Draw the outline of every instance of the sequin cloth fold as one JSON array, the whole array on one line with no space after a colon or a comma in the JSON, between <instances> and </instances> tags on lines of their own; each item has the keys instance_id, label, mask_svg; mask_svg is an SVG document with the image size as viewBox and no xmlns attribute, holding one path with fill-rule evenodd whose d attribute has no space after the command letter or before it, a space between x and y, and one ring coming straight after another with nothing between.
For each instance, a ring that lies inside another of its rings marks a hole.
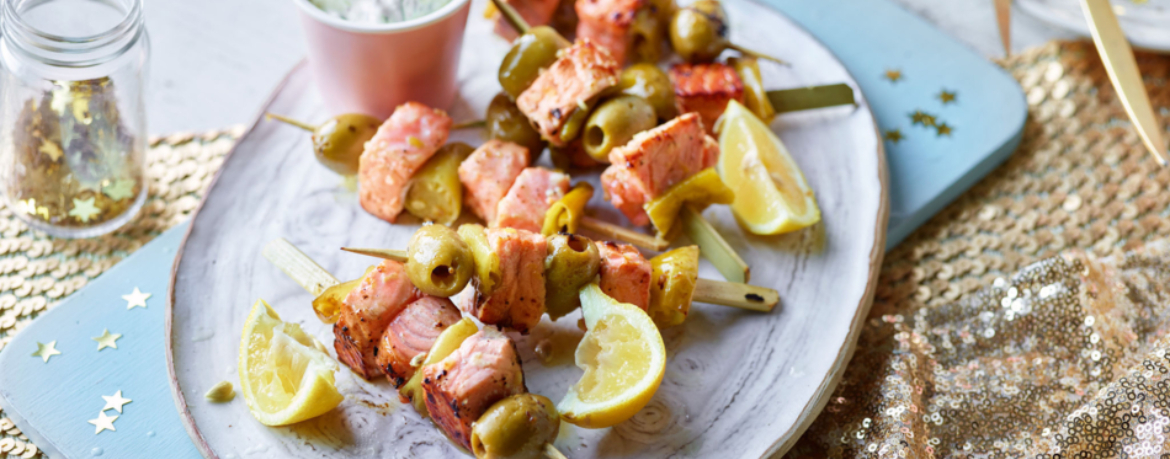
<instances>
[{"instance_id":1,"label":"sequin cloth fold","mask_svg":"<svg viewBox=\"0 0 1170 459\"><path fill-rule=\"evenodd\" d=\"M1154 163L1130 127L1091 42L1055 42L1009 59L1002 64L1021 82L1031 110L1022 145L1012 158L886 256L873 308L862 332L855 355L825 409L786 457L1041 458L1170 457L1170 258L1170 171ZM1156 110L1165 117L1170 100L1170 56L1138 53L1138 61Z\"/></svg>"}]
</instances>

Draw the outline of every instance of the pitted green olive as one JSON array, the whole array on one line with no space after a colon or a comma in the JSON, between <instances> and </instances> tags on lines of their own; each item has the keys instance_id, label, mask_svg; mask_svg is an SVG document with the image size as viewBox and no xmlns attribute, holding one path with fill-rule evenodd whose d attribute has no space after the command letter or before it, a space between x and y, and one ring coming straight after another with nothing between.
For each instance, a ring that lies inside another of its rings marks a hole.
<instances>
[{"instance_id":1,"label":"pitted green olive","mask_svg":"<svg viewBox=\"0 0 1170 459\"><path fill-rule=\"evenodd\" d=\"M429 224L419 229L411 239L408 250L408 260L405 267L406 273L413 285L425 294L444 297L452 296L462 291L470 280L475 269L475 264L469 247L455 231L445 225L437 224Z\"/></svg>"},{"instance_id":2,"label":"pitted green olive","mask_svg":"<svg viewBox=\"0 0 1170 459\"><path fill-rule=\"evenodd\" d=\"M372 116L361 114L345 114L334 117L315 127L293 119L269 113L269 117L312 132L311 138L315 155L319 162L335 172L344 175L355 175L358 171L360 157L364 150L364 144L375 135L382 121Z\"/></svg>"},{"instance_id":3,"label":"pitted green olive","mask_svg":"<svg viewBox=\"0 0 1170 459\"><path fill-rule=\"evenodd\" d=\"M553 442L559 433L560 421L559 415L552 401L544 396L528 393L510 396L494 404L475 421L472 428L471 441L472 451L477 459L535 459L543 457L544 445Z\"/></svg>"},{"instance_id":4,"label":"pitted green olive","mask_svg":"<svg viewBox=\"0 0 1170 459\"><path fill-rule=\"evenodd\" d=\"M502 60L498 73L499 81L505 92L513 99L517 97L532 84L540 74L541 70L553 64L557 59L558 51L567 47L571 44L551 28L546 26L538 26L531 29L525 34L515 40L512 47Z\"/></svg>"},{"instance_id":5,"label":"pitted green olive","mask_svg":"<svg viewBox=\"0 0 1170 459\"><path fill-rule=\"evenodd\" d=\"M655 65L646 63L641 63L630 66L621 73L619 80L618 87L621 93L643 98L653 107L659 120L666 120L673 119L677 114L673 85L666 73Z\"/></svg>"},{"instance_id":6,"label":"pitted green olive","mask_svg":"<svg viewBox=\"0 0 1170 459\"><path fill-rule=\"evenodd\" d=\"M526 116L518 109L513 101L505 93L499 93L490 103L486 112L486 121L489 137L514 143L526 147L529 151L529 156L533 161L540 156L541 152L544 148L545 142L539 133L533 129Z\"/></svg>"},{"instance_id":7,"label":"pitted green olive","mask_svg":"<svg viewBox=\"0 0 1170 459\"><path fill-rule=\"evenodd\" d=\"M678 9L671 20L669 30L670 42L676 53L685 60L691 62L712 62L729 46L726 14L719 2L714 0L700 0L691 5Z\"/></svg>"},{"instance_id":8,"label":"pitted green olive","mask_svg":"<svg viewBox=\"0 0 1170 459\"><path fill-rule=\"evenodd\" d=\"M597 161L608 162L608 153L614 148L624 145L638 133L653 128L657 123L656 111L646 100L636 96L624 95L603 102L591 115L586 123L583 144L585 151Z\"/></svg>"}]
</instances>

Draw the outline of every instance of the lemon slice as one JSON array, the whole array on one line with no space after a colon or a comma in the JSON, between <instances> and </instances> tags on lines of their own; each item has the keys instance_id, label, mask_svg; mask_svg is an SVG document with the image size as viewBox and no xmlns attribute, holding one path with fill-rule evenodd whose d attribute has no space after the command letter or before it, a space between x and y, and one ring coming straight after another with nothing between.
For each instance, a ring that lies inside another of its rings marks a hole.
<instances>
[{"instance_id":1,"label":"lemon slice","mask_svg":"<svg viewBox=\"0 0 1170 459\"><path fill-rule=\"evenodd\" d=\"M720 153L717 169L724 183L731 187L736 196L730 207L741 225L753 234L768 235L794 231L817 223L821 218L814 194L797 165L780 139L761 121L744 106L733 100L728 105L718 124Z\"/></svg>"},{"instance_id":2,"label":"lemon slice","mask_svg":"<svg viewBox=\"0 0 1170 459\"><path fill-rule=\"evenodd\" d=\"M576 350L576 364L586 372L558 404L558 410L566 421L587 428L602 428L612 426L630 418L648 403L661 383L665 371L666 351L659 331L647 314L636 306L618 302L603 293L595 282L581 290L582 309L588 330Z\"/></svg>"},{"instance_id":3,"label":"lemon slice","mask_svg":"<svg viewBox=\"0 0 1170 459\"><path fill-rule=\"evenodd\" d=\"M318 416L336 407L344 399L335 388L335 372L339 367L332 358L317 347L317 343L296 324L283 322L273 309L263 300L258 300L252 308L242 333L239 360L239 372L241 391L253 416L263 424L271 426L287 425Z\"/></svg>"}]
</instances>

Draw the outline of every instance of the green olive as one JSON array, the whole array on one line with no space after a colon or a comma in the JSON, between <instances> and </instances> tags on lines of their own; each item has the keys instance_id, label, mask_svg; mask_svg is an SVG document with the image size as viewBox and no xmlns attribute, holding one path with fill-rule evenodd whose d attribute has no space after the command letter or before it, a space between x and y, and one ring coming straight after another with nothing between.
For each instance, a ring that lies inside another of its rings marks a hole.
<instances>
[{"instance_id":1,"label":"green olive","mask_svg":"<svg viewBox=\"0 0 1170 459\"><path fill-rule=\"evenodd\" d=\"M628 32L631 36L630 61L637 63L657 63L661 57L667 22L661 19L655 6L651 4L651 8L643 8L638 10Z\"/></svg>"},{"instance_id":2,"label":"green olive","mask_svg":"<svg viewBox=\"0 0 1170 459\"><path fill-rule=\"evenodd\" d=\"M471 439L472 451L477 459L535 459L543 457L544 445L553 442L559 433L560 421L559 415L552 401L544 396L528 393L511 396L494 404L475 421L472 428Z\"/></svg>"},{"instance_id":3,"label":"green olive","mask_svg":"<svg viewBox=\"0 0 1170 459\"><path fill-rule=\"evenodd\" d=\"M457 219L462 209L463 186L458 176L459 164L473 152L474 148L464 143L456 142L444 146L429 159L424 165L411 179L405 200L405 209L410 213L426 221L449 224Z\"/></svg>"},{"instance_id":4,"label":"green olive","mask_svg":"<svg viewBox=\"0 0 1170 459\"><path fill-rule=\"evenodd\" d=\"M538 26L531 29L525 34L515 40L512 47L502 60L498 73L499 82L507 94L514 99L530 86L540 74L541 70L551 65L556 61L559 49L567 48L571 44L551 28L546 26Z\"/></svg>"},{"instance_id":5,"label":"green olive","mask_svg":"<svg viewBox=\"0 0 1170 459\"><path fill-rule=\"evenodd\" d=\"M489 137L511 142L526 147L529 151L529 157L534 161L540 156L540 152L544 149L545 143L540 134L530 124L527 117L519 110L514 102L504 93L499 93L490 103L486 112L486 120Z\"/></svg>"},{"instance_id":6,"label":"green olive","mask_svg":"<svg viewBox=\"0 0 1170 459\"><path fill-rule=\"evenodd\" d=\"M586 153L597 161L608 162L609 151L614 148L624 145L638 133L653 128L657 123L656 111L649 102L639 96L623 95L603 102L591 115L586 123L583 144Z\"/></svg>"},{"instance_id":7,"label":"green olive","mask_svg":"<svg viewBox=\"0 0 1170 459\"><path fill-rule=\"evenodd\" d=\"M547 239L547 256L545 261L546 279L546 309L550 317L554 320L571 312L581 306L579 292L581 288L592 281L598 274L600 267L600 253L596 245L588 238L579 235L562 233L551 236Z\"/></svg>"},{"instance_id":8,"label":"green olive","mask_svg":"<svg viewBox=\"0 0 1170 459\"><path fill-rule=\"evenodd\" d=\"M619 78L618 88L622 94L637 96L643 98L653 106L659 120L669 120L677 116L677 108L675 104L675 98L673 86L668 74L655 65L647 63L639 63L624 69Z\"/></svg>"},{"instance_id":9,"label":"green olive","mask_svg":"<svg viewBox=\"0 0 1170 459\"><path fill-rule=\"evenodd\" d=\"M334 117L316 127L300 121L276 114L268 113L268 118L275 119L311 132L314 152L319 162L335 172L344 175L353 175L358 173L360 157L364 150L364 144L375 135L383 121L371 116L360 114L345 114Z\"/></svg>"},{"instance_id":10,"label":"green olive","mask_svg":"<svg viewBox=\"0 0 1170 459\"><path fill-rule=\"evenodd\" d=\"M408 260L405 267L406 273L413 285L425 294L444 297L452 296L462 291L470 280L475 269L471 251L462 238L452 229L444 225L430 224L419 229L411 239L408 250Z\"/></svg>"},{"instance_id":11,"label":"green olive","mask_svg":"<svg viewBox=\"0 0 1170 459\"><path fill-rule=\"evenodd\" d=\"M693 4L676 11L670 22L669 33L671 44L676 53L685 60L691 62L712 62L729 46L726 13L717 0L699 0Z\"/></svg>"},{"instance_id":12,"label":"green olive","mask_svg":"<svg viewBox=\"0 0 1170 459\"><path fill-rule=\"evenodd\" d=\"M562 126L558 137L565 143L575 140L582 130L590 115L597 100L591 100L578 105L577 109L573 110L569 117Z\"/></svg>"}]
</instances>

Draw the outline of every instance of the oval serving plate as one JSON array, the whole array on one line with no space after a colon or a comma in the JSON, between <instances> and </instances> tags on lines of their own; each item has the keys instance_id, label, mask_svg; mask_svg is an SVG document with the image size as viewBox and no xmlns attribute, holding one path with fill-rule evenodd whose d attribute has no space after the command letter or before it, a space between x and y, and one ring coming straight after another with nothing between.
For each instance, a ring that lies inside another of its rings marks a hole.
<instances>
[{"instance_id":1,"label":"oval serving plate","mask_svg":"<svg viewBox=\"0 0 1170 459\"><path fill-rule=\"evenodd\" d=\"M726 206L710 209L705 214L752 267L752 283L779 289L783 303L769 315L696 303L686 324L663 331L669 355L665 379L651 403L631 420L609 429L587 430L564 423L556 446L570 457L758 457L785 451L819 412L852 353L859 327L870 306L885 240L887 190L884 160L873 117L859 93L859 105L779 116L772 126L786 143L817 195L824 221L808 230L777 237L757 237L740 230ZM331 327L318 321L310 307L312 297L259 255L263 246L277 237L287 238L341 279L356 278L375 260L337 251L341 246L404 247L419 223L409 219L392 226L365 213L338 177L315 162L307 134L279 123L258 121L228 156L192 223L173 274L167 323L169 368L177 406L195 444L208 458L259 457L457 457L462 453L435 427L401 402L387 381L366 382L342 366L336 386L346 398L338 408L320 417L290 427L268 428L251 417L242 396L227 404L208 404L202 394L221 380L238 382L237 360L241 329L251 304L264 297L286 321L297 322L324 343L332 343ZM790 20L765 6L740 0L727 1L735 41L793 62L789 68L763 63L764 79L770 89L843 82L858 86L828 50ZM546 319L529 336L518 339L529 390L557 400L582 375L571 357L580 335L577 312L555 323ZM479 15L485 1L476 0L465 39L458 101L449 113L458 121L478 118L498 88L495 69L508 46ZM328 117L304 66L297 66L276 91L265 110L314 122ZM544 338L553 343L553 362L544 365L531 349ZM625 221L597 195L590 206L604 219ZM458 132L451 139L479 144L478 132ZM719 279L718 273L704 262L702 276ZM598 180L596 171L576 179Z\"/></svg>"}]
</instances>

